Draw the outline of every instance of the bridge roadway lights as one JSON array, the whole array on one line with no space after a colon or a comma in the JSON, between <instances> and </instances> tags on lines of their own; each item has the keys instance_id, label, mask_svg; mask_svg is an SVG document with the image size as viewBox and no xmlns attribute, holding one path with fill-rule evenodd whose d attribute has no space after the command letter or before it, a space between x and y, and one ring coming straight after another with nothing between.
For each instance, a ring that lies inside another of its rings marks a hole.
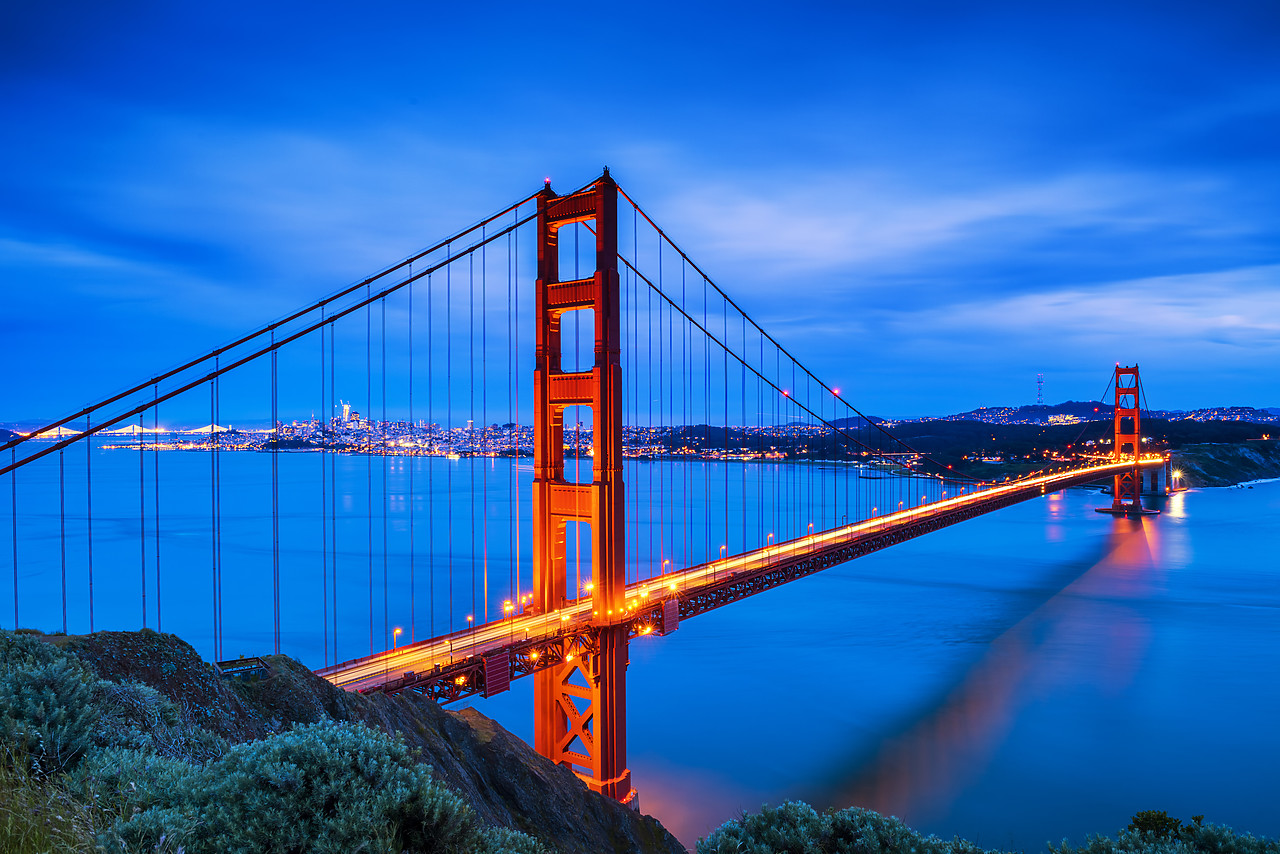
<instances>
[{"instance_id":1,"label":"bridge roadway lights","mask_svg":"<svg viewBox=\"0 0 1280 854\"><path fill-rule=\"evenodd\" d=\"M535 364L533 524L533 605L540 613L553 613L568 605L566 523L589 524L591 547L592 587L588 592L595 617L590 633L564 640L557 663L538 670L535 676L535 748L544 756L575 771L594 790L619 801L636 803L626 763L626 675L629 626L624 617L625 593L624 502L622 475L622 412L620 352L620 299L617 247L617 187L606 170L590 188L567 196L556 196L548 183L537 199L537 279L535 297L536 343ZM569 482L564 475L563 411L570 406L591 406L594 421L591 483ZM558 233L562 227L594 222L597 264L592 278L566 281L560 279ZM594 364L590 371L565 372L562 367L561 321L564 314L589 309L594 310Z\"/></svg>"}]
</instances>

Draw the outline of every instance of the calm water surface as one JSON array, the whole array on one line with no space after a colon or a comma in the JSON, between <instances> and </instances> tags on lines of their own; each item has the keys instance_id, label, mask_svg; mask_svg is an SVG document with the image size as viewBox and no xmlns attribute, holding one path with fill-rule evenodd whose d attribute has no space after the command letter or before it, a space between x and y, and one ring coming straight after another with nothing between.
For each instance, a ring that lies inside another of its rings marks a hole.
<instances>
[{"instance_id":1,"label":"calm water surface","mask_svg":"<svg viewBox=\"0 0 1280 854\"><path fill-rule=\"evenodd\" d=\"M1081 489L1033 501L904 544L685 622L673 636L634 641L628 675L629 759L644 811L656 816L687 845L739 812L800 797L819 807L859 804L899 816L921 831L966 837L986 846L1041 851L1045 842L1115 831L1138 809L1163 809L1183 818L1196 814L1258 834L1280 835L1276 774L1280 756L1280 482L1245 488L1197 490L1167 499L1161 515L1130 521L1094 513L1105 497ZM504 520L527 494L530 472L507 461L376 460L336 457L337 585L331 579L333 527L322 530L319 455L281 454L283 627L285 649L313 666L369 652L397 624L422 634L464 624L466 614L498 613L514 582L528 588L527 536L519 544ZM18 489L20 623L48 629L60 628L62 518L68 532L69 619L72 632L88 628L83 472L68 474L64 514L59 515L56 468L24 473ZM223 548L226 654L269 652L271 530L267 455L223 454ZM137 454L119 450L94 452L95 627L136 628L140 622L141 564L148 566L148 623L155 626L154 494L143 492L151 520L144 547L137 521ZM160 453L163 623L211 655L208 456L200 453ZM642 494L646 482L685 485L632 523L628 533L642 576L674 548L672 519L716 520L727 505L760 534L796 508L750 511L752 498L795 476L794 468L702 465L690 476L662 463L629 467L629 488ZM531 742L532 682L521 679L508 693L473 705ZM12 625L13 589L0 590L0 625ZM884 503L885 482L861 483L863 501ZM8 482L0 493L0 518L12 523ZM7 577L12 543L7 529L0 536Z\"/></svg>"},{"instance_id":2,"label":"calm water surface","mask_svg":"<svg viewBox=\"0 0 1280 854\"><path fill-rule=\"evenodd\" d=\"M1161 516L1131 521L1094 513L1104 497L1082 489L1023 504L831 570L687 622L671 637L632 644L629 684L630 762L643 806L688 844L740 811L799 797L819 807L857 804L899 816L921 831L966 837L986 846L1038 851L1048 842L1114 832L1138 809L1163 809L1184 819L1194 814L1258 834L1280 835L1276 769L1280 761L1280 482L1247 489L1197 490L1168 499ZM526 738L531 690L524 687L477 705Z\"/></svg>"}]
</instances>

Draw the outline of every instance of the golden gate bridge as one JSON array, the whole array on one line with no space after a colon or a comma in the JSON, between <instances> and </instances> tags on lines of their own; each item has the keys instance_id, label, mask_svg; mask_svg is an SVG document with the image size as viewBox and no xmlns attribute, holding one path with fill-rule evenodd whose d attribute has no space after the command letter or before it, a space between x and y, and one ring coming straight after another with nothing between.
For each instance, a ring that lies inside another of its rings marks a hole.
<instances>
[{"instance_id":1,"label":"golden gate bridge","mask_svg":"<svg viewBox=\"0 0 1280 854\"><path fill-rule=\"evenodd\" d=\"M626 761L626 649L633 638L674 633L683 620L901 542L1056 490L1111 478L1113 513L1140 514L1143 485L1169 471L1166 458L1143 452L1138 367L1115 366L1112 453L1019 478L989 483L962 475L901 441L814 374L726 294L604 170L595 181L561 196L550 185L422 251L266 326L0 446L8 503L13 623L61 618L62 631L167 626L190 638L206 638L214 660L224 659L228 632L238 645L269 637L272 651L300 654L325 678L348 690L417 693L441 702L505 692L514 678L534 676L535 748L606 796L627 802L635 795ZM268 427L232 430L229 420L250 421L269 409ZM183 433L160 425L163 418L208 423Z\"/></svg>"}]
</instances>

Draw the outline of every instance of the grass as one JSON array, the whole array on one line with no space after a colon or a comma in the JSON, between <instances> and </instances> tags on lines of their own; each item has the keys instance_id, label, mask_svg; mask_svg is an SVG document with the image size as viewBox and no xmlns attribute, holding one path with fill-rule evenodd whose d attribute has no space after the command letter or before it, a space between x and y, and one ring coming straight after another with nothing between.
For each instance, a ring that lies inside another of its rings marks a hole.
<instances>
[{"instance_id":1,"label":"grass","mask_svg":"<svg viewBox=\"0 0 1280 854\"><path fill-rule=\"evenodd\" d=\"M41 854L93 852L96 833L108 822L108 817L68 791L54 778L41 777L25 769L28 763L16 760L12 755L2 755L0 759L0 850L9 854Z\"/></svg>"}]
</instances>

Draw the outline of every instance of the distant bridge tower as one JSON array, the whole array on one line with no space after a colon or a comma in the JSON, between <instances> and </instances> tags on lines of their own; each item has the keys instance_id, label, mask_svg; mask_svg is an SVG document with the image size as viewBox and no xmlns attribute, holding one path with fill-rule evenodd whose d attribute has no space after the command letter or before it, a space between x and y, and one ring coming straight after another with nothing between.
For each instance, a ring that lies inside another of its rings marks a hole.
<instances>
[{"instance_id":1,"label":"distant bridge tower","mask_svg":"<svg viewBox=\"0 0 1280 854\"><path fill-rule=\"evenodd\" d=\"M629 628L625 615L625 571L620 344L620 297L617 248L617 187L606 170L598 182L576 194L559 197L547 186L538 198L538 267L536 291L535 444L533 499L533 595L537 611L554 613L586 591L569 592L566 522L590 526L592 588L589 592L594 630L584 639L564 642L559 662L535 674L535 748L544 756L575 771L594 790L622 802L634 798L626 757L625 682ZM591 483L570 482L565 478L563 425L564 409L575 405L593 408L593 462ZM596 241L596 270L591 278L572 281L560 280L558 232L562 226L593 221ZM588 371L562 371L561 322L565 313L593 309L595 335L593 368Z\"/></svg>"},{"instance_id":2,"label":"distant bridge tower","mask_svg":"<svg viewBox=\"0 0 1280 854\"><path fill-rule=\"evenodd\" d=\"M1113 457L1118 463L1131 458L1132 467L1114 476L1112 505L1108 508L1098 508L1100 512L1105 512L1120 515L1137 515L1157 512L1143 509L1140 498L1142 491L1142 473L1139 467L1139 462L1142 456L1138 366L1122 367L1117 362L1114 380L1115 395L1114 404L1114 440Z\"/></svg>"}]
</instances>

